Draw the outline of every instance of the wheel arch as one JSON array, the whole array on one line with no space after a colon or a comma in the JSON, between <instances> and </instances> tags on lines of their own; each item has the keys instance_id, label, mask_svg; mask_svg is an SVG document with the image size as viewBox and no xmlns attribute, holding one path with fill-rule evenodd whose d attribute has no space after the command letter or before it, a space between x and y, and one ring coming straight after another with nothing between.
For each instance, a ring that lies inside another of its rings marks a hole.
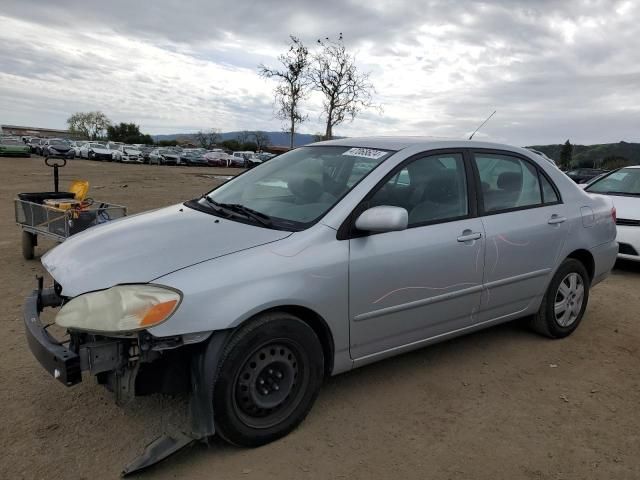
<instances>
[{"instance_id":1,"label":"wheel arch","mask_svg":"<svg viewBox=\"0 0 640 480\"><path fill-rule=\"evenodd\" d=\"M333 370L334 364L334 360L335 346L332 332L324 318L319 314L310 308L300 305L288 304L275 306L259 311L235 327L236 329L262 315L266 313L283 312L296 316L310 326L319 338L325 359L324 366L325 375L330 376Z\"/></svg>"},{"instance_id":2,"label":"wheel arch","mask_svg":"<svg viewBox=\"0 0 640 480\"><path fill-rule=\"evenodd\" d=\"M592 282L595 274L595 261L593 256L588 250L584 249L577 249L570 253L566 258L571 258L579 261L583 264L587 271L589 275L589 280Z\"/></svg>"}]
</instances>

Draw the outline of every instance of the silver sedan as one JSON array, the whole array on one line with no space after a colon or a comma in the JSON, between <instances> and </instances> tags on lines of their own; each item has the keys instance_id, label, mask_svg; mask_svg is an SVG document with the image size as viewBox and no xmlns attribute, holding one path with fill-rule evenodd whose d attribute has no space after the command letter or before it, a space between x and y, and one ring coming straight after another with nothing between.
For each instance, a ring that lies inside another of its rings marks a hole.
<instances>
[{"instance_id":1,"label":"silver sedan","mask_svg":"<svg viewBox=\"0 0 640 480\"><path fill-rule=\"evenodd\" d=\"M523 148L471 141L436 141L413 138L354 138L323 142L299 148L262 164L192 201L94 227L73 237L44 256L42 262L55 281L53 289L37 290L27 301L25 316L30 347L45 368L66 386L80 382L83 369L95 374L123 402L138 393L185 389L191 392L192 421L190 438L203 439L216 433L236 445L257 446L284 436L301 422L314 403L324 377L507 321L529 316L532 329L551 338L567 337L579 326L587 307L590 288L608 276L617 256L615 213L611 198L584 192L550 162ZM46 306L60 307L55 322L70 333L68 348L52 340L39 322L39 311Z\"/></svg>"}]
</instances>

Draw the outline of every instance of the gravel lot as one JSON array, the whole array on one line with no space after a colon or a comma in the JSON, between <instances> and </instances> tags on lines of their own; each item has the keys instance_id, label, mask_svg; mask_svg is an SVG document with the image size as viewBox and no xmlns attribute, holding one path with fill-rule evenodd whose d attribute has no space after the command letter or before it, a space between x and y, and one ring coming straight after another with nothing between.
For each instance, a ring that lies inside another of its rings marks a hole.
<instances>
[{"instance_id":1,"label":"gravel lot","mask_svg":"<svg viewBox=\"0 0 640 480\"><path fill-rule=\"evenodd\" d=\"M282 440L255 450L234 449L219 442L194 447L143 473L138 478L295 479L371 478L490 479L640 479L640 267L620 264L609 279L594 289L583 323L571 338L555 342L532 334L517 324L508 324L379 363L328 380L311 414L298 430ZM0 452L0 478L113 479L161 430L177 429L186 411L185 398L145 397L122 409L115 406L109 393L91 379L69 389L50 378L33 358L25 342L21 318L23 298L35 285L34 275L42 272L39 260L23 261L20 251L20 229L14 225L13 199L18 192L46 191L52 188L52 173L39 158L23 159L0 158L0 284L5 292L0 298ZM227 174L232 170L112 164L75 160L61 171L61 188L77 177L91 181L91 197L126 205L134 213L194 198L221 180L201 175ZM37 255L53 244L41 242Z\"/></svg>"}]
</instances>

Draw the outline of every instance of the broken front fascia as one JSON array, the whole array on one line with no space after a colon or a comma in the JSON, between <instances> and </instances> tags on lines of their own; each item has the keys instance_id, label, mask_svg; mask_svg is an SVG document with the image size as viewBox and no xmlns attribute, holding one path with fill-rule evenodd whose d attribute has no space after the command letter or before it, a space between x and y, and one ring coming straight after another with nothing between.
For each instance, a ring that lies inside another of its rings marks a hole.
<instances>
[{"instance_id":1,"label":"broken front fascia","mask_svg":"<svg viewBox=\"0 0 640 480\"><path fill-rule=\"evenodd\" d=\"M34 355L50 374L69 387L82 381L81 371L87 371L100 377L116 392L116 401L122 405L135 395L135 381L141 367L159 360L165 353L185 347L190 349L188 369L190 374L190 428L187 437L193 440L205 440L215 433L213 406L213 388L215 384L218 360L230 331L205 332L184 336L157 338L144 331L137 332L129 336L109 337L73 331L67 346L54 339L40 321L40 313L47 307L60 307L64 300L52 288L42 289L42 279L39 279L39 287L27 299L24 312L24 319L28 343ZM151 443L143 456L127 468L135 468L127 473L143 468L164 458L175 451L176 442L159 441ZM184 442L180 440L179 445L184 446ZM161 448L164 444L171 448Z\"/></svg>"}]
</instances>

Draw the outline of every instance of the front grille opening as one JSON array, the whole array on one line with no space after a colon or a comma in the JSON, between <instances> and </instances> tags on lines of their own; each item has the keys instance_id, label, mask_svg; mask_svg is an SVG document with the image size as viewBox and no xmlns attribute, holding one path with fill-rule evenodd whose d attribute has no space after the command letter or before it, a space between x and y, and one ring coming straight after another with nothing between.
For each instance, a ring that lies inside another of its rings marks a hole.
<instances>
[{"instance_id":1,"label":"front grille opening","mask_svg":"<svg viewBox=\"0 0 640 480\"><path fill-rule=\"evenodd\" d=\"M619 243L619 253L622 254L628 255L637 256L639 255L636 249L632 246L628 244L624 243Z\"/></svg>"}]
</instances>

